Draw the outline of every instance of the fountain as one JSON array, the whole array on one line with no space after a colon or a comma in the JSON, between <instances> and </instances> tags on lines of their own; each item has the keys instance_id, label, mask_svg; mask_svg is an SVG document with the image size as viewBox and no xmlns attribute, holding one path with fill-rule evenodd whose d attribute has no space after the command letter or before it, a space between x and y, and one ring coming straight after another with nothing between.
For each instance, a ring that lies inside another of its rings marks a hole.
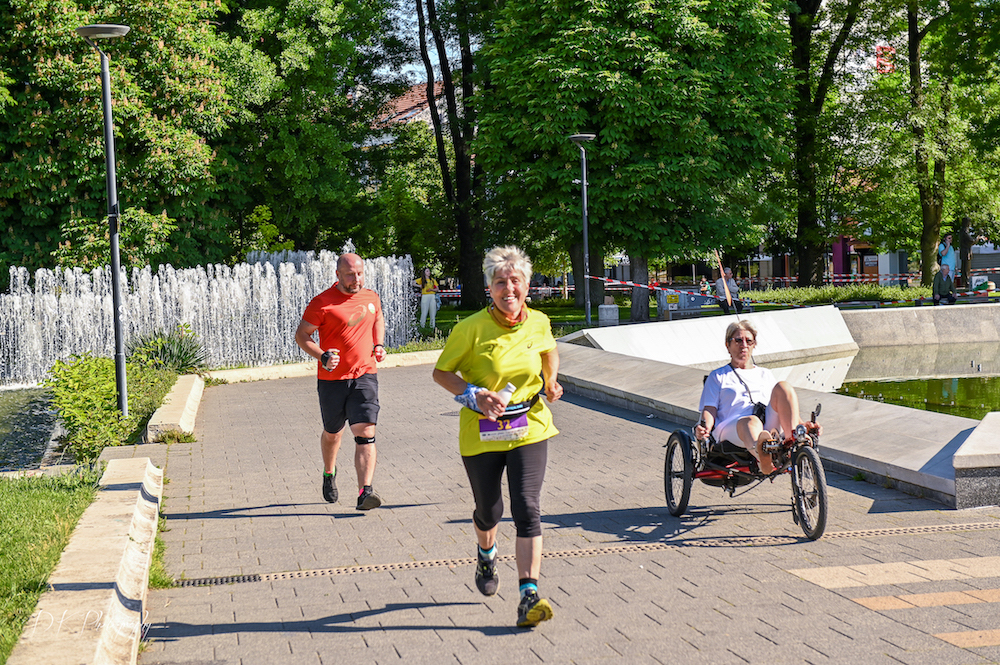
<instances>
[{"instance_id":1,"label":"fountain","mask_svg":"<svg viewBox=\"0 0 1000 665\"><path fill-rule=\"evenodd\" d=\"M336 282L336 254L325 251L251 255L249 263L177 269L165 264L154 274L149 267L133 269L127 280L123 270L123 324L126 340L149 332L170 330L186 322L202 341L210 367L264 366L304 360L304 355L294 342L294 332L310 299ZM85 272L78 268L38 269L34 274L33 287L26 268L11 267L9 293L0 294L0 386L38 385L56 360L87 352L111 358L114 344L110 267ZM386 326L386 346L404 345L413 335L415 306L412 295L413 264L409 256L365 259L365 286L380 294ZM343 251L354 251L348 244Z\"/></svg>"}]
</instances>

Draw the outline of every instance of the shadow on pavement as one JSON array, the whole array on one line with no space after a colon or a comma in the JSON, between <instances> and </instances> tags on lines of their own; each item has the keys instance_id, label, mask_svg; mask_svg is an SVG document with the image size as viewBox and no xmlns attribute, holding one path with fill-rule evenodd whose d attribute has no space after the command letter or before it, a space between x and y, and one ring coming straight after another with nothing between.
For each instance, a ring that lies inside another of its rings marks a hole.
<instances>
[{"instance_id":1,"label":"shadow on pavement","mask_svg":"<svg viewBox=\"0 0 1000 665\"><path fill-rule=\"evenodd\" d=\"M299 632L308 633L339 633L393 631L470 631L492 636L524 632L511 627L493 626L420 625L382 625L375 627L370 625L358 626L350 625L357 621L373 616L386 615L396 612L429 608L439 609L446 606L476 606L480 603L390 603L383 607L365 611L339 614L312 620L290 621L191 624L180 622L151 623L145 638L163 642L175 641L186 637L235 633Z\"/></svg>"}]
</instances>

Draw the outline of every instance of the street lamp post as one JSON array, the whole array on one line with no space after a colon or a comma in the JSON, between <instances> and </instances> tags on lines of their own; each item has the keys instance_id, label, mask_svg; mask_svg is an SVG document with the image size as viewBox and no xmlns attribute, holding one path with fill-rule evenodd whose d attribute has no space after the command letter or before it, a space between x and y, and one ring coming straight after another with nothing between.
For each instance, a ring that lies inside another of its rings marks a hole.
<instances>
[{"instance_id":1,"label":"street lamp post","mask_svg":"<svg viewBox=\"0 0 1000 665\"><path fill-rule=\"evenodd\" d=\"M587 176L587 162L585 144L596 138L596 134L576 134L569 137L579 148L581 153L581 167L582 215L583 237L584 290L585 298L585 322L587 326L591 326L591 310L589 264L588 221Z\"/></svg>"},{"instance_id":2,"label":"street lamp post","mask_svg":"<svg viewBox=\"0 0 1000 665\"><path fill-rule=\"evenodd\" d=\"M119 242L119 207L116 183L115 156L109 62L107 54L101 50L93 40L122 37L130 31L129 26L108 24L95 24L77 28L76 32L100 54L105 148L106 158L106 177L111 258L114 333L115 337L115 364L118 405L123 417L128 417L127 387L122 319L123 312L121 298Z\"/></svg>"}]
</instances>

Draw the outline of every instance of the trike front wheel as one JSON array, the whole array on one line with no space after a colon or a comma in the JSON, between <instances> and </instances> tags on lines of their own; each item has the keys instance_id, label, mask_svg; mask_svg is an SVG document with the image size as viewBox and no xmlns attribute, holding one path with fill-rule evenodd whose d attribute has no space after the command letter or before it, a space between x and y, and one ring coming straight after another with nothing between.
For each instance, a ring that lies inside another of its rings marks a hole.
<instances>
[{"instance_id":1,"label":"trike front wheel","mask_svg":"<svg viewBox=\"0 0 1000 665\"><path fill-rule=\"evenodd\" d=\"M808 538L816 541L823 535L826 525L828 508L827 487L824 470L817 451L813 447L804 446L794 453L792 469L793 508L799 524Z\"/></svg>"},{"instance_id":2,"label":"trike front wheel","mask_svg":"<svg viewBox=\"0 0 1000 665\"><path fill-rule=\"evenodd\" d=\"M693 478L693 467L691 445L690 439L679 432L675 432L668 438L664 470L664 484L666 500L669 512L674 516L681 516L688 506Z\"/></svg>"}]
</instances>

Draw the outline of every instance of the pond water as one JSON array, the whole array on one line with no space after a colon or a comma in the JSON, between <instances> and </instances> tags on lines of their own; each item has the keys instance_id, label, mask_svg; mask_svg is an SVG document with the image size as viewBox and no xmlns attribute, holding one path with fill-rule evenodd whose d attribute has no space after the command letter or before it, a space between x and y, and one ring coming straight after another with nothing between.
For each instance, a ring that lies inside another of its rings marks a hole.
<instances>
[{"instance_id":1,"label":"pond water","mask_svg":"<svg viewBox=\"0 0 1000 665\"><path fill-rule=\"evenodd\" d=\"M898 381L867 381L847 382L836 392L864 399L981 420L989 411L1000 411L1000 377L963 377L944 379L914 379Z\"/></svg>"},{"instance_id":2,"label":"pond water","mask_svg":"<svg viewBox=\"0 0 1000 665\"><path fill-rule=\"evenodd\" d=\"M934 346L911 345L900 347L867 347L854 354L840 354L828 357L803 358L774 363L761 363L773 370L778 379L788 381L797 387L824 392L831 392L865 399L971 418L979 420L991 411L1000 411L1000 343L950 344Z\"/></svg>"},{"instance_id":3,"label":"pond water","mask_svg":"<svg viewBox=\"0 0 1000 665\"><path fill-rule=\"evenodd\" d=\"M52 410L44 388L0 390L0 469L12 469L33 468L40 465L49 447L50 441L58 426L56 413Z\"/></svg>"}]
</instances>

